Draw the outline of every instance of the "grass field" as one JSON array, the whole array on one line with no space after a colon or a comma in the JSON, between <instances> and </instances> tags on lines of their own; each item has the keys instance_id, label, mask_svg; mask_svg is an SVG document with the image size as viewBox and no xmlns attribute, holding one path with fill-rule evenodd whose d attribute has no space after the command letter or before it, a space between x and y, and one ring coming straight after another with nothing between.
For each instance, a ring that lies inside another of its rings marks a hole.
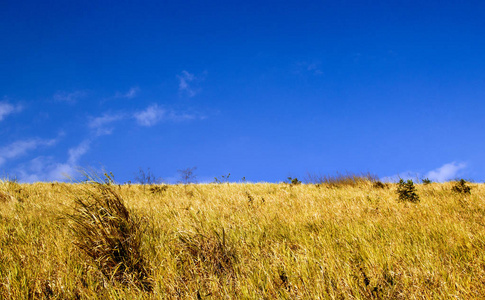
<instances>
[{"instance_id":1,"label":"grass field","mask_svg":"<svg viewBox=\"0 0 485 300\"><path fill-rule=\"evenodd\" d=\"M366 299L485 299L485 185L470 183L471 195L452 192L453 182L416 185L420 201L416 203L398 201L397 183L376 187L372 182L364 180L355 185L298 185L259 183L254 184L238 183L154 186L46 183L20 184L9 181L0 181L0 299ZM118 195L129 210L128 223L120 224L117 215L90 224L88 213L83 220L83 198L87 207L107 195ZM118 235L126 233L126 252L109 254L109 249L117 246L103 244L116 234L111 230L119 224ZM81 229L85 239L91 235L98 243L95 249L82 249L89 246L80 234ZM121 262L110 267L109 255ZM109 239L96 239L101 232ZM102 254L97 257L88 255L97 251Z\"/></svg>"}]
</instances>

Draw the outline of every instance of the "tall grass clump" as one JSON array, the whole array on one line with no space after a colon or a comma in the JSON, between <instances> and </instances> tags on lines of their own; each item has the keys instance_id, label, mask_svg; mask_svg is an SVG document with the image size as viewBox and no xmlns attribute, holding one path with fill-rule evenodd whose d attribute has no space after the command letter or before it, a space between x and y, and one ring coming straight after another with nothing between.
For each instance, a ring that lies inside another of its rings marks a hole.
<instances>
[{"instance_id":1,"label":"tall grass clump","mask_svg":"<svg viewBox=\"0 0 485 300\"><path fill-rule=\"evenodd\" d=\"M0 202L5 202L17 200L21 202L23 199L25 195L23 195L21 186L16 180L4 179L5 180L0 180Z\"/></svg>"},{"instance_id":2,"label":"tall grass clump","mask_svg":"<svg viewBox=\"0 0 485 300\"><path fill-rule=\"evenodd\" d=\"M15 199L11 194L9 191L8 185L9 185L8 181L0 181L0 202L6 202L11 201Z\"/></svg>"},{"instance_id":3,"label":"tall grass clump","mask_svg":"<svg viewBox=\"0 0 485 300\"><path fill-rule=\"evenodd\" d=\"M145 259L141 250L141 242L145 221L129 212L121 196L117 193L112 185L93 182L84 191L82 195L75 197L75 211L68 217L73 221L71 227L75 237L75 245L83 252L92 259L97 267L108 280L135 286L140 289L148 291L152 288L149 279Z\"/></svg>"},{"instance_id":4,"label":"tall grass clump","mask_svg":"<svg viewBox=\"0 0 485 300\"><path fill-rule=\"evenodd\" d=\"M200 293L207 294L217 293L225 289L234 290L234 286L237 275L236 265L238 261L238 256L233 241L229 239L224 228L220 233L215 229L210 229L196 228L196 232L181 232L178 237L178 242L174 248L176 255L178 273L180 282L182 286L188 286L198 285L197 294L199 298ZM187 296L191 292L181 290L180 295Z\"/></svg>"},{"instance_id":5,"label":"tall grass clump","mask_svg":"<svg viewBox=\"0 0 485 300\"><path fill-rule=\"evenodd\" d=\"M370 182L375 182L379 180L378 176L374 174L368 173L360 173L360 174L348 172L343 174L337 172L336 175L321 175L308 173L305 179L306 183L318 184L322 184L326 185L330 187L336 187L357 186L363 183Z\"/></svg>"}]
</instances>

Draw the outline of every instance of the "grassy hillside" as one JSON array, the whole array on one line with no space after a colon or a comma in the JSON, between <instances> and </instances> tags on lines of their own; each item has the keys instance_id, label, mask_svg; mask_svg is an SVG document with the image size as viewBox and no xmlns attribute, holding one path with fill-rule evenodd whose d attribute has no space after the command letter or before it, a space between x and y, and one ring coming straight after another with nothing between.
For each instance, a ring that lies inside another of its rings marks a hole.
<instances>
[{"instance_id":1,"label":"grassy hillside","mask_svg":"<svg viewBox=\"0 0 485 300\"><path fill-rule=\"evenodd\" d=\"M485 298L485 184L471 184L471 195L452 192L453 183L417 185L420 201L416 203L398 201L396 183L378 187L368 180L355 185L226 184L174 185L165 186L69 184L51 183L21 184L0 180L0 298L5 299L178 299L408 299L415 298L468 299ZM126 224L115 216L89 223L91 205L110 195L120 196L130 212ZM80 236L83 227L87 236L105 234L96 249L86 249L86 236ZM114 244L102 245L127 232L123 254ZM109 254L123 262L110 267ZM107 251L105 256L88 256L97 251L102 254L103 248ZM110 247L119 252L108 253ZM112 231L119 224L118 233Z\"/></svg>"}]
</instances>

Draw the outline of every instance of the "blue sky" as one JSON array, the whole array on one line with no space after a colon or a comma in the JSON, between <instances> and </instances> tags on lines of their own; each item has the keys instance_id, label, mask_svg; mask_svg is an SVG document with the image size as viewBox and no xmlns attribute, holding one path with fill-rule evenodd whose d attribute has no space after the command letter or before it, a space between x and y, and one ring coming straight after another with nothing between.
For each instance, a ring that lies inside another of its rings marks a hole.
<instances>
[{"instance_id":1,"label":"blue sky","mask_svg":"<svg viewBox=\"0 0 485 300\"><path fill-rule=\"evenodd\" d=\"M441 181L462 177L479 181L485 180L485 1L135 1L7 1L0 3L0 170L2 174L26 182L64 180L64 175L76 176L78 167L104 168L113 172L120 183L133 179L141 166L169 182L177 182L179 169L197 166L196 174L202 183L231 172L231 180L280 182L289 176L303 178L307 173L330 174L337 172L371 172L388 179L409 174Z\"/></svg>"}]
</instances>

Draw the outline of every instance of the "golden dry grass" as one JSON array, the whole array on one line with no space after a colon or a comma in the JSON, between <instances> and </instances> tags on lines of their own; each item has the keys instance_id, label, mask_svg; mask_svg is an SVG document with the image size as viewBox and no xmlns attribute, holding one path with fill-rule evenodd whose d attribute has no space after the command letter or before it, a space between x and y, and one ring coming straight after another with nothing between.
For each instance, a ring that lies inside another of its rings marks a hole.
<instances>
[{"instance_id":1,"label":"golden dry grass","mask_svg":"<svg viewBox=\"0 0 485 300\"><path fill-rule=\"evenodd\" d=\"M298 185L276 184L224 184L174 185L158 189L145 189L139 185L112 186L122 197L131 213L145 221L146 229L142 237L142 248L153 289L149 291L108 279L87 255L78 249L66 214L72 213L77 195L81 195L85 185L53 183L17 184L0 180L0 298L7 299L279 299L485 299L485 184L471 184L471 195L462 195L452 192L453 183L418 185L417 190L421 201L415 204L397 201L396 184L376 189L371 182L363 182L355 186Z\"/></svg>"}]
</instances>

